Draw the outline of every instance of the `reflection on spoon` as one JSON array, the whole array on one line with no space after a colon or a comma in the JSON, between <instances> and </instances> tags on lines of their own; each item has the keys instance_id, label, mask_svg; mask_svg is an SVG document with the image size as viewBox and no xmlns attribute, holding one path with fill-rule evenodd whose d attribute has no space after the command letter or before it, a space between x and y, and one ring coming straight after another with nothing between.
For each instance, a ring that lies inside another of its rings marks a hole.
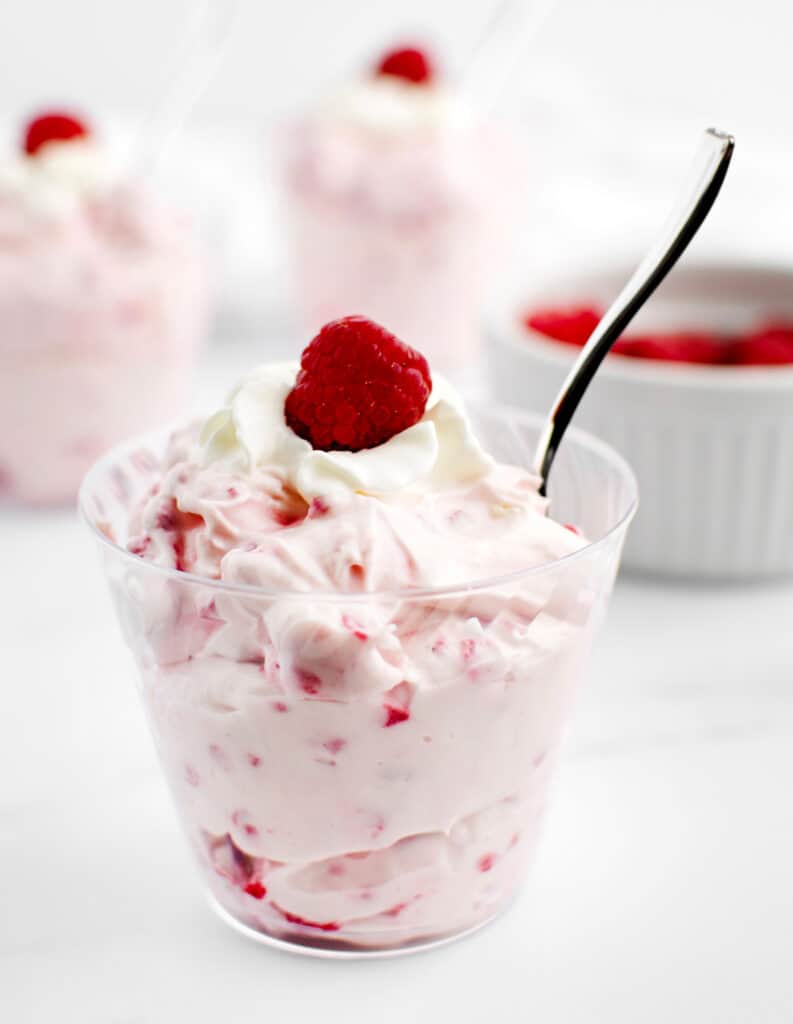
<instances>
[{"instance_id":1,"label":"reflection on spoon","mask_svg":"<svg viewBox=\"0 0 793 1024\"><path fill-rule=\"evenodd\" d=\"M553 405L535 453L534 470L541 479L540 493L546 495L548 476L561 440L583 395L608 352L638 312L676 263L706 218L719 192L727 172L734 148L734 137L715 129L707 129L692 174L660 236L620 293L608 309L594 330L567 377Z\"/></svg>"}]
</instances>

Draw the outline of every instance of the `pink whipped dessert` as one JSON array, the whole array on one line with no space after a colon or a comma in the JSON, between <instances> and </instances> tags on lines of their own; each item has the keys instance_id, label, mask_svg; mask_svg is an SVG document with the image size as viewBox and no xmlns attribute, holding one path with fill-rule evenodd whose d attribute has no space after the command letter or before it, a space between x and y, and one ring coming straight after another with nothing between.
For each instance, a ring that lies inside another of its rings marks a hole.
<instances>
[{"instance_id":1,"label":"pink whipped dessert","mask_svg":"<svg viewBox=\"0 0 793 1024\"><path fill-rule=\"evenodd\" d=\"M517 151L513 139L466 107L451 87L439 79L428 57L417 49L388 53L373 71L331 97L287 132L284 175L295 297L309 330L353 310L385 323L418 346L437 367L457 375L473 365L479 352L479 310L487 289L507 258L519 178Z\"/></svg>"},{"instance_id":2,"label":"pink whipped dessert","mask_svg":"<svg viewBox=\"0 0 793 1024\"><path fill-rule=\"evenodd\" d=\"M621 535L599 548L549 517L535 477L521 466L498 463L482 449L458 394L414 351L363 317L352 317L325 326L296 364L265 365L253 370L203 428L188 428L172 438L162 458L136 448L126 465L113 461L92 471L110 480L104 496L86 482L87 515L107 538L107 566L127 638L139 664L147 713L174 798L216 904L249 934L299 945L357 952L413 947L464 932L488 920L513 897L536 843L551 770L578 678L616 569ZM143 491L125 528L111 526L110 504Z\"/></svg>"},{"instance_id":3,"label":"pink whipped dessert","mask_svg":"<svg viewBox=\"0 0 793 1024\"><path fill-rule=\"evenodd\" d=\"M68 114L47 114L28 124L20 151L0 164L0 495L35 505L70 502L87 468L104 449L128 436L157 425L183 412L197 346L205 323L206 296L202 261L189 224L157 204L149 193L125 180L113 166L110 155L84 123Z\"/></svg>"}]
</instances>

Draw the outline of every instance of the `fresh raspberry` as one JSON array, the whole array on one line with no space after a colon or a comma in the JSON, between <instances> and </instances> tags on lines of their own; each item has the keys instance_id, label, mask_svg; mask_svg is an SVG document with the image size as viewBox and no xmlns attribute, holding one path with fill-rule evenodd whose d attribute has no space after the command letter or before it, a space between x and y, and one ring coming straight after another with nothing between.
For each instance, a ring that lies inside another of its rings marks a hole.
<instances>
[{"instance_id":1,"label":"fresh raspberry","mask_svg":"<svg viewBox=\"0 0 793 1024\"><path fill-rule=\"evenodd\" d=\"M25 152L29 155L34 155L46 144L53 141L66 141L74 139L88 137L91 133L88 127L80 120L69 114L61 112L48 112L30 121L24 132L23 145Z\"/></svg>"},{"instance_id":2,"label":"fresh raspberry","mask_svg":"<svg viewBox=\"0 0 793 1024\"><path fill-rule=\"evenodd\" d=\"M528 328L551 339L581 347L585 345L601 318L602 313L592 306L582 306L563 309L550 308L525 315L524 324Z\"/></svg>"},{"instance_id":3,"label":"fresh raspberry","mask_svg":"<svg viewBox=\"0 0 793 1024\"><path fill-rule=\"evenodd\" d=\"M718 364L724 362L727 354L727 347L717 335L705 332L690 331L663 333L648 335L626 336L618 341L612 349L614 353L635 358L659 360L669 362L681 362L705 364Z\"/></svg>"},{"instance_id":4,"label":"fresh raspberry","mask_svg":"<svg viewBox=\"0 0 793 1024\"><path fill-rule=\"evenodd\" d=\"M382 912L384 916L395 917L399 916L403 910L407 908L409 904L407 901L403 901L394 905L388 909L383 911Z\"/></svg>"},{"instance_id":5,"label":"fresh raspberry","mask_svg":"<svg viewBox=\"0 0 793 1024\"><path fill-rule=\"evenodd\" d=\"M376 447L419 421L424 412L432 384L426 359L378 324L361 316L351 316L326 324L303 352L297 381L285 402L285 419L294 432L311 443L315 449L357 451Z\"/></svg>"},{"instance_id":6,"label":"fresh raspberry","mask_svg":"<svg viewBox=\"0 0 793 1024\"><path fill-rule=\"evenodd\" d=\"M435 76L435 71L431 61L427 54L418 48L407 47L390 51L385 54L376 68L376 74L396 77L415 84L430 84Z\"/></svg>"},{"instance_id":7,"label":"fresh raspberry","mask_svg":"<svg viewBox=\"0 0 793 1024\"><path fill-rule=\"evenodd\" d=\"M389 728L402 723L410 719L410 704L413 696L411 684L404 680L386 692L383 707L385 713L384 728Z\"/></svg>"},{"instance_id":8,"label":"fresh raspberry","mask_svg":"<svg viewBox=\"0 0 793 1024\"><path fill-rule=\"evenodd\" d=\"M320 677L314 673L297 667L295 673L299 687L304 692L309 695L314 695L318 694L321 688L322 684Z\"/></svg>"},{"instance_id":9,"label":"fresh raspberry","mask_svg":"<svg viewBox=\"0 0 793 1024\"><path fill-rule=\"evenodd\" d=\"M730 362L740 365L751 365L764 366L793 364L793 325L782 322L770 322L733 342L730 351Z\"/></svg>"}]
</instances>

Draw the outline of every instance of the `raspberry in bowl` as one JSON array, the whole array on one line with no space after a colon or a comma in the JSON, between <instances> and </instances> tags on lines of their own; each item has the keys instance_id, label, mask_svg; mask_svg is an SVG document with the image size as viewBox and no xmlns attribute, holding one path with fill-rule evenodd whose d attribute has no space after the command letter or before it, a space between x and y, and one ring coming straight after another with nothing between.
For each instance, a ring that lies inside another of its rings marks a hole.
<instances>
[{"instance_id":1,"label":"raspberry in bowl","mask_svg":"<svg viewBox=\"0 0 793 1024\"><path fill-rule=\"evenodd\" d=\"M14 153L0 163L0 496L15 502L45 505L72 502L85 471L101 452L126 437L169 421L184 408L206 309L203 259L190 225L121 173L94 129L84 118L55 110L32 119L25 128Z\"/></svg>"},{"instance_id":2,"label":"raspberry in bowl","mask_svg":"<svg viewBox=\"0 0 793 1024\"><path fill-rule=\"evenodd\" d=\"M624 452L636 471L644 500L625 549L624 565L638 571L686 577L739 580L792 573L793 473L787 453L793 449L793 272L775 265L687 261L662 284L608 356L577 412L582 425ZM531 408L547 408L600 315L628 277L625 266L599 271L564 272L538 283L517 299L507 300L489 322L491 382L498 399Z\"/></svg>"},{"instance_id":3,"label":"raspberry in bowl","mask_svg":"<svg viewBox=\"0 0 793 1024\"><path fill-rule=\"evenodd\" d=\"M387 52L348 85L330 92L313 110L292 120L279 140L294 299L303 322L312 333L327 321L354 310L386 324L423 350L434 366L451 375L467 375L480 353L480 306L505 263L516 223L516 198L524 182L523 158L516 139L502 126L469 109L427 50L411 46Z\"/></svg>"},{"instance_id":4,"label":"raspberry in bowl","mask_svg":"<svg viewBox=\"0 0 793 1024\"><path fill-rule=\"evenodd\" d=\"M296 363L262 365L245 377L224 407L202 425L120 447L98 462L82 484L81 508L97 539L127 641L139 666L142 695L168 782L214 906L225 920L259 941L322 955L382 955L418 949L465 934L491 919L515 897L536 847L547 793L571 704L608 599L637 494L630 470L607 446L573 430L557 456L548 506L528 468L542 423L505 410L466 410L455 390L415 351L382 327L355 316L325 326Z\"/></svg>"}]
</instances>

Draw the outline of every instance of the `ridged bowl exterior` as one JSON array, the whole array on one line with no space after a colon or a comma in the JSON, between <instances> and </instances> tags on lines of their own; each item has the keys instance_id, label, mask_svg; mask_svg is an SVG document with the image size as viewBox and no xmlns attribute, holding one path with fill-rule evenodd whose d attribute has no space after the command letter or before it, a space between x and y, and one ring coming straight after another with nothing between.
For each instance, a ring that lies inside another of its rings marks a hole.
<instances>
[{"instance_id":1,"label":"ridged bowl exterior","mask_svg":"<svg viewBox=\"0 0 793 1024\"><path fill-rule=\"evenodd\" d=\"M624 553L624 566L637 571L692 577L745 579L793 574L793 367L708 367L634 360L611 356L599 372L576 415L574 422L614 446L636 470L642 501ZM533 410L548 410L577 353L572 347L540 337L519 324L514 305L510 316L490 320L488 362L494 395L513 406ZM696 327L717 307L714 286L724 294L723 306L753 304L744 297L758 291L766 313L793 315L793 273L776 270L701 267L687 272L681 268L677 293L665 284L667 312L683 294ZM579 279L567 294L569 298L595 295L605 276L589 292ZM700 316L692 293L696 284L703 290Z\"/></svg>"}]
</instances>

